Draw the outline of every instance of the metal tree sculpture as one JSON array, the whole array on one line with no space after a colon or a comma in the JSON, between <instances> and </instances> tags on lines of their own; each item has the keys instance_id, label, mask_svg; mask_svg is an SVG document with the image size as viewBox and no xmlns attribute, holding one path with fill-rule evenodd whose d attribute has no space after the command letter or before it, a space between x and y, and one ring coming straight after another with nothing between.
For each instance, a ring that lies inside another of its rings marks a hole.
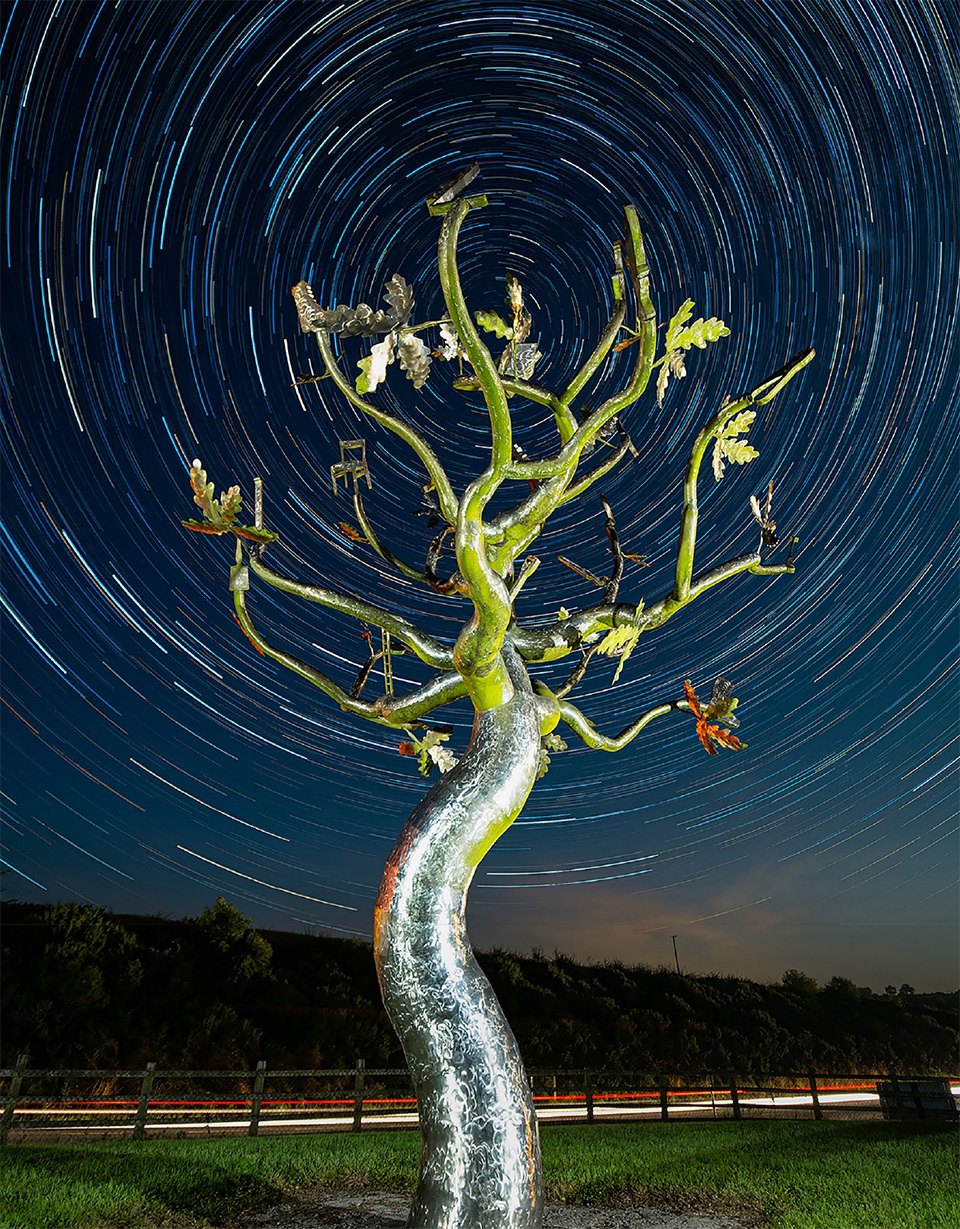
<instances>
[{"instance_id":1,"label":"metal tree sculpture","mask_svg":"<svg viewBox=\"0 0 960 1229\"><path fill-rule=\"evenodd\" d=\"M353 596L285 577L265 563L265 549L276 536L264 529L260 482L254 526L239 525L240 495L236 486L217 499L198 460L190 477L204 520L183 523L200 532L236 535L236 561L229 579L239 623L256 648L318 686L346 711L409 734L400 751L419 757L425 775L438 765L442 776L409 818L387 863L376 904L374 951L385 1007L402 1043L416 1090L422 1135L421 1173L408 1225L415 1229L533 1229L542 1224L543 1194L537 1125L530 1090L513 1034L470 948L465 927L467 891L481 858L517 817L552 751L566 746L554 731L561 721L590 748L618 752L657 717L688 709L706 751L744 746L728 729L737 725L730 685L721 678L704 708L688 683L683 696L656 704L615 736L604 735L567 697L595 653L627 658L640 634L654 630L709 589L742 573L770 576L793 571L792 562L762 563L761 548L777 544L768 499L761 523L759 548L694 576L698 472L711 442L715 477L722 478L725 462L745 463L758 454L744 441L758 405L769 402L814 355L808 349L748 394L726 401L696 437L687 467L673 590L651 605L617 601L625 560L609 503L603 501L613 563L608 579L575 569L604 589L601 602L546 626L523 627L514 610L522 586L539 562L532 556L515 565L557 508L580 496L634 450L619 415L642 395L656 366L661 401L670 375L683 376L685 352L730 332L719 319L689 321L694 304L686 301L668 325L664 356L655 359L657 329L638 215L627 206L624 243L614 243L613 306L608 324L586 362L562 392L551 392L530 379L539 353L528 337L532 321L516 278L506 280L512 319L467 308L457 266L458 231L471 209L487 205L485 196L461 197L478 170L475 164L428 198L430 212L441 216L438 269L447 311L444 320L414 325L412 288L397 274L386 285L386 311L366 306L321 309L305 281L293 288L302 330L315 333L328 377L359 411L406 441L425 467L428 525L437 528L421 568L403 561L381 542L364 508L359 478L368 475L362 440L345 441L331 477L352 475L356 529L343 527L403 575L470 605L469 616L451 647L406 620ZM481 391L489 413L492 447L489 464L458 496L430 444L408 421L366 399L396 360L417 389L428 379L433 359L465 361L473 373L453 380L454 388ZM381 628L382 642L347 689L263 639L246 606L251 573L278 589ZM553 456L531 460L513 442L509 398L523 396L552 410L560 442ZM636 344L636 360L626 388L577 416L571 405L612 350ZM424 725L428 713L467 695L476 715L469 748L458 762L443 745L449 732ZM389 664L393 641L437 671L429 682L405 695L394 695ZM332 335L384 338L373 345L354 384L342 372ZM577 668L555 692L530 676L529 666L579 653ZM522 482L522 498L506 511L487 516L489 500L506 482ZM383 661L386 695L365 701L360 694L377 658ZM456 549L456 570L439 575L442 546L449 537ZM629 282L639 325L622 341ZM508 342L497 362L476 325ZM581 464L599 442L606 445L606 458L581 473ZM440 346L430 352L417 333L438 327Z\"/></svg>"}]
</instances>

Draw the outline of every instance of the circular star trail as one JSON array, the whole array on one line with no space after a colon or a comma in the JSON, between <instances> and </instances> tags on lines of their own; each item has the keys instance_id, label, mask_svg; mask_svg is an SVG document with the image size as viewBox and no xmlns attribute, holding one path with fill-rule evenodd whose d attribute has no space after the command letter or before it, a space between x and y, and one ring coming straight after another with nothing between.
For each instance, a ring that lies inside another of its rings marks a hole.
<instances>
[{"instance_id":1,"label":"circular star trail","mask_svg":"<svg viewBox=\"0 0 960 1229\"><path fill-rule=\"evenodd\" d=\"M394 271L413 283L419 320L442 314L429 191L475 159L491 206L468 217L460 238L461 273L471 307L503 310L504 275L517 275L534 315L538 382L560 389L592 348L609 312L612 250L626 203L639 209L661 322L692 297L697 315L722 317L732 334L690 358L659 409L652 391L625 416L640 455L603 483L631 564L620 599L656 601L672 585L683 469L693 437L724 397L748 391L809 345L818 357L758 418L750 437L760 457L717 484L704 472L697 571L757 545L748 499L773 485L778 533L799 538L793 577L743 577L712 591L639 644L612 691L613 662L598 658L573 697L608 734L693 680L703 695L718 673L735 680L746 752L706 757L685 714L662 718L615 758L571 742L479 872L470 912L475 943L653 963L668 960L673 932L688 967L774 978L783 968L945 989L954 977L956 802L955 692L958 393L958 21L952 6L927 0L557 3L144 3L8 5L4 34L3 366L4 888L23 899L81 899L129 912L197 913L222 893L264 925L369 936L381 866L425 784L391 732L341 713L321 692L256 653L232 619L225 540L190 534L189 463L199 456L218 489L263 478L276 567L400 610L450 642L465 607L411 585L336 530L350 506L329 484L340 440L365 437L373 480L368 509L384 540L415 557L428 542L417 459L323 383L294 384L323 369L313 339L300 333L289 287L306 277L322 305L377 303ZM560 553L603 575L607 558L599 493L593 491L552 518L535 548L544 561L517 609L534 624L596 601L596 589L556 560ZM455 392L442 369L416 394L395 367L374 398L408 416L442 455L457 490L485 465L489 423L477 395ZM268 638L348 685L367 650L359 624L259 587L249 605ZM552 416L516 403L516 439L532 457L553 450ZM615 355L587 391L594 404L622 383L633 352ZM395 660L398 690L426 677L418 662ZM455 752L469 737L470 713L450 710ZM346 340L341 346L350 372L368 344Z\"/></svg>"}]
</instances>

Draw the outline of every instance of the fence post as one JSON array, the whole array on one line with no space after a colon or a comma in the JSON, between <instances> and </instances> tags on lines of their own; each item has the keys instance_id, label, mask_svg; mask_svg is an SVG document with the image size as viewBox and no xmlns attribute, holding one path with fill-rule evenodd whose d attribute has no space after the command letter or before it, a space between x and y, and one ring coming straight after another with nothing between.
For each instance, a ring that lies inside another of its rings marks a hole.
<instances>
[{"instance_id":1,"label":"fence post","mask_svg":"<svg viewBox=\"0 0 960 1229\"><path fill-rule=\"evenodd\" d=\"M897 1118L900 1120L904 1120L906 1116L903 1094L900 1077L895 1071L889 1078L892 1082Z\"/></svg>"},{"instance_id":2,"label":"fence post","mask_svg":"<svg viewBox=\"0 0 960 1229\"><path fill-rule=\"evenodd\" d=\"M133 1139L143 1139L150 1097L154 1080L156 1063L150 1062L146 1064L146 1068L141 1085L138 1106L133 1129Z\"/></svg>"},{"instance_id":3,"label":"fence post","mask_svg":"<svg viewBox=\"0 0 960 1229\"><path fill-rule=\"evenodd\" d=\"M248 1131L248 1136L258 1136L259 1122L263 1097L266 1064L265 1060L261 1060L257 1062L251 1105L251 1119Z\"/></svg>"},{"instance_id":4,"label":"fence post","mask_svg":"<svg viewBox=\"0 0 960 1229\"><path fill-rule=\"evenodd\" d=\"M668 1099L668 1081L666 1076L662 1075L659 1078L661 1120L668 1120L669 1116Z\"/></svg>"},{"instance_id":5,"label":"fence post","mask_svg":"<svg viewBox=\"0 0 960 1229\"><path fill-rule=\"evenodd\" d=\"M11 1083L6 1099L5 1097L2 1119L0 1123L0 1143L5 1143L18 1101L24 1072L29 1060L29 1055L26 1051L17 1056L14 1073L11 1078Z\"/></svg>"},{"instance_id":6,"label":"fence post","mask_svg":"<svg viewBox=\"0 0 960 1229\"><path fill-rule=\"evenodd\" d=\"M729 1075L730 1090L734 1120L739 1120L742 1118L737 1085L736 1074L732 1071Z\"/></svg>"},{"instance_id":7,"label":"fence post","mask_svg":"<svg viewBox=\"0 0 960 1229\"><path fill-rule=\"evenodd\" d=\"M808 1077L814 1116L817 1121L822 1120L823 1116L819 1098L816 1077L814 1073L809 1073Z\"/></svg>"},{"instance_id":8,"label":"fence post","mask_svg":"<svg viewBox=\"0 0 960 1229\"><path fill-rule=\"evenodd\" d=\"M592 1072L589 1070L584 1070L584 1085L587 1120L588 1123L594 1123L594 1110L593 1089Z\"/></svg>"},{"instance_id":9,"label":"fence post","mask_svg":"<svg viewBox=\"0 0 960 1229\"><path fill-rule=\"evenodd\" d=\"M354 1109L352 1130L359 1133L362 1129L362 1121L365 1081L365 1059L356 1059L356 1071L354 1087Z\"/></svg>"}]
</instances>

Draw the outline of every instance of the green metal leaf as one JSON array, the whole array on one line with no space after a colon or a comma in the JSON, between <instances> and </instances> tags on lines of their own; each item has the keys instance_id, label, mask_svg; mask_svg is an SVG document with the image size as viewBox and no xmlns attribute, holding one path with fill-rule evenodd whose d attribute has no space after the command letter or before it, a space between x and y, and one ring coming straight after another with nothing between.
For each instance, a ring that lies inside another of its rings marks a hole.
<instances>
[{"instance_id":1,"label":"green metal leaf","mask_svg":"<svg viewBox=\"0 0 960 1229\"><path fill-rule=\"evenodd\" d=\"M476 321L485 331L495 333L497 337L513 338L513 328L495 312L476 310L474 314Z\"/></svg>"},{"instance_id":2,"label":"green metal leaf","mask_svg":"<svg viewBox=\"0 0 960 1229\"><path fill-rule=\"evenodd\" d=\"M688 298L681 306L668 324L665 345L668 352L674 350L678 345L677 341L687 320L692 316L695 301Z\"/></svg>"},{"instance_id":3,"label":"green metal leaf","mask_svg":"<svg viewBox=\"0 0 960 1229\"><path fill-rule=\"evenodd\" d=\"M747 434L757 415L754 411L746 410L737 415L724 425L716 437L712 459L713 470L716 481L722 480L724 473L724 462L729 461L736 464L747 464L759 456L759 452L737 436Z\"/></svg>"},{"instance_id":4,"label":"green metal leaf","mask_svg":"<svg viewBox=\"0 0 960 1229\"><path fill-rule=\"evenodd\" d=\"M730 330L721 319L713 317L708 319L699 318L690 326L679 333L674 340L674 349L689 349L692 345L702 349L706 348L707 342L713 342L724 336L730 335Z\"/></svg>"}]
</instances>

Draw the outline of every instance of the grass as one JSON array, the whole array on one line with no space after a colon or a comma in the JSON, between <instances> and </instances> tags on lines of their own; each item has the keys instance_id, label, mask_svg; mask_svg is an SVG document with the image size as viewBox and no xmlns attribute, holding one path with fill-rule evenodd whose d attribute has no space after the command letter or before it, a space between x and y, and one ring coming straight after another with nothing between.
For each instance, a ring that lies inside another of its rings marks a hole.
<instances>
[{"instance_id":1,"label":"grass","mask_svg":"<svg viewBox=\"0 0 960 1229\"><path fill-rule=\"evenodd\" d=\"M628 1206L645 1203L692 1211L724 1211L770 1229L952 1229L960 1222L956 1131L930 1124L758 1122L543 1126L544 1175L550 1200ZM232 1218L318 1186L366 1186L411 1191L416 1181L420 1137L411 1132L207 1139L85 1142L11 1146L4 1149L0 1171L0 1226L5 1229L196 1229L202 1226L228 1226Z\"/></svg>"}]
</instances>

